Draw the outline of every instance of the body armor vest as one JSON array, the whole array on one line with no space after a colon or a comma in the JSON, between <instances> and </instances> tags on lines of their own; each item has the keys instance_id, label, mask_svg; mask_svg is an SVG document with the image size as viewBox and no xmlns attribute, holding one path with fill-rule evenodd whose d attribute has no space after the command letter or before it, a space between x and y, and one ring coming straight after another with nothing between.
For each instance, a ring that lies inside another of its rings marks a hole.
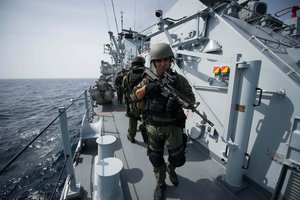
<instances>
[{"instance_id":1,"label":"body armor vest","mask_svg":"<svg viewBox=\"0 0 300 200\"><path fill-rule=\"evenodd\" d=\"M140 82L142 81L142 75L144 71L144 67L140 67L142 66L134 68L131 71L129 79L129 85L130 93L134 87Z\"/></svg>"},{"instance_id":2,"label":"body armor vest","mask_svg":"<svg viewBox=\"0 0 300 200\"><path fill-rule=\"evenodd\" d=\"M178 104L177 100L170 97L166 97L161 94L157 94L149 96L148 95L147 100L144 109L145 113L147 113L154 116L170 118L177 119L182 117L182 114L183 112L180 105ZM172 87L176 88L177 81L176 83L176 81L172 83Z\"/></svg>"},{"instance_id":3,"label":"body armor vest","mask_svg":"<svg viewBox=\"0 0 300 200\"><path fill-rule=\"evenodd\" d=\"M142 81L142 75L144 71L144 67L142 66L134 66L128 73L128 79L124 89L125 89L125 95L127 99L127 101L130 101L130 95L133 89L136 85Z\"/></svg>"}]
</instances>

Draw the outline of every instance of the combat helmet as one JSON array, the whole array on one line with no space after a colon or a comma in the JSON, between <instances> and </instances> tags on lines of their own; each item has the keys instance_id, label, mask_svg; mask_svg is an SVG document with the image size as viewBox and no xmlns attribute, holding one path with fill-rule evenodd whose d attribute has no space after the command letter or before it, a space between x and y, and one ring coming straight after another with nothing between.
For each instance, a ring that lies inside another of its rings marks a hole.
<instances>
[{"instance_id":1,"label":"combat helmet","mask_svg":"<svg viewBox=\"0 0 300 200\"><path fill-rule=\"evenodd\" d=\"M140 64L144 65L145 63L145 59L144 58L140 56L137 56L133 58L131 62L131 65L135 65Z\"/></svg>"},{"instance_id":2,"label":"combat helmet","mask_svg":"<svg viewBox=\"0 0 300 200\"><path fill-rule=\"evenodd\" d=\"M155 60L164 58L168 57L172 57L173 59L174 55L174 54L171 48L168 44L164 43L158 43L154 45L153 46L150 51L151 61L151 62Z\"/></svg>"}]
</instances>

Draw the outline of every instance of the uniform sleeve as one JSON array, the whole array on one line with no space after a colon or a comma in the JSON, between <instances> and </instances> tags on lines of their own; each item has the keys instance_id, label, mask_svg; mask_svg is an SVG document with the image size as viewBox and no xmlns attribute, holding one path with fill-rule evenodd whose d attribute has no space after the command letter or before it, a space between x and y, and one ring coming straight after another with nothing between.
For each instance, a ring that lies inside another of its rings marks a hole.
<instances>
[{"instance_id":1,"label":"uniform sleeve","mask_svg":"<svg viewBox=\"0 0 300 200\"><path fill-rule=\"evenodd\" d=\"M186 78L179 74L177 74L178 78L178 81L177 88L180 93L189 100L189 102L193 103L194 105L195 101L195 96L192 90L192 88L190 84L189 83Z\"/></svg>"},{"instance_id":2,"label":"uniform sleeve","mask_svg":"<svg viewBox=\"0 0 300 200\"><path fill-rule=\"evenodd\" d=\"M138 100L135 94L136 90L142 87L148 83L148 79L146 78L144 78L140 83L133 88L131 95L131 99L134 101L138 101Z\"/></svg>"},{"instance_id":3,"label":"uniform sleeve","mask_svg":"<svg viewBox=\"0 0 300 200\"><path fill-rule=\"evenodd\" d=\"M125 75L122 81L122 86L125 90L125 87L127 87L127 82L128 84L127 78L128 80L128 75L129 74Z\"/></svg>"}]
</instances>

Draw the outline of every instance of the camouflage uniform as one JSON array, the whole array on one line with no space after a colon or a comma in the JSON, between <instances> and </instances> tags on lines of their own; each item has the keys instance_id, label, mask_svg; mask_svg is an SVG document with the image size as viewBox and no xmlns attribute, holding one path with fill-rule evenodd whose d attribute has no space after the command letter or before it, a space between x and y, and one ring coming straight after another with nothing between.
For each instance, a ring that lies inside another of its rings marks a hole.
<instances>
[{"instance_id":1,"label":"camouflage uniform","mask_svg":"<svg viewBox=\"0 0 300 200\"><path fill-rule=\"evenodd\" d=\"M117 91L117 95L118 101L121 105L123 101L123 90L122 85L123 79L127 72L125 69L121 69L123 70L121 71L117 74L117 76L115 80L115 86Z\"/></svg>"},{"instance_id":2,"label":"camouflage uniform","mask_svg":"<svg viewBox=\"0 0 300 200\"><path fill-rule=\"evenodd\" d=\"M128 133L127 138L132 142L136 141L134 139L136 135L137 129L138 120L140 120L140 110L137 109L135 102L131 99L130 95L134 86L136 86L142 79L142 75L145 67L143 66L144 62L137 65L133 64L133 66L125 76L123 79L123 84L122 84L124 91L125 101L127 105L126 116L129 117L129 124Z\"/></svg>"},{"instance_id":3,"label":"camouflage uniform","mask_svg":"<svg viewBox=\"0 0 300 200\"><path fill-rule=\"evenodd\" d=\"M187 136L182 132L185 125L186 118L181 105L176 98L171 95L164 96L162 92L163 86L149 75L138 86L134 88L132 96L138 101L137 107L143 110L141 115L145 117L145 121L148 134L148 142L149 150L147 154L152 165L157 184L154 193L154 200L163 200L166 185L165 180L166 172L168 172L170 180L175 187L179 183L175 168L184 165L185 161L186 161L185 152ZM188 82L183 76L171 71L171 66L174 58L174 54L170 46L165 43L158 43L150 47L151 63L153 66L152 72L165 81L164 73L168 72L168 73L172 78L172 80L165 83L176 90L180 95L185 97L188 102L192 104L196 101L191 87ZM167 165L164 159L164 150L165 144L169 153Z\"/></svg>"},{"instance_id":4,"label":"camouflage uniform","mask_svg":"<svg viewBox=\"0 0 300 200\"><path fill-rule=\"evenodd\" d=\"M149 154L149 158L152 164L155 177L158 185L164 183L166 176L166 170L170 173L175 173L175 168L181 166L185 163L185 158L186 136L183 132L183 129L185 125L185 120L186 118L180 105L175 102L171 108L176 112L172 112L165 104L161 113L157 112L152 112L147 108L153 99L146 95L143 101L138 103L138 107L143 110L144 114L146 117L146 126L149 136L149 142L151 153L154 155ZM195 102L195 98L191 87L188 82L184 77L179 74L175 73L177 79L175 87L176 90L181 93L193 103ZM136 90L149 83L149 81L146 77L140 84L135 87L133 93L133 97ZM166 145L169 155L167 165L163 158L164 145ZM154 74L157 74L156 70L153 69ZM157 98L163 98L162 96Z\"/></svg>"}]
</instances>

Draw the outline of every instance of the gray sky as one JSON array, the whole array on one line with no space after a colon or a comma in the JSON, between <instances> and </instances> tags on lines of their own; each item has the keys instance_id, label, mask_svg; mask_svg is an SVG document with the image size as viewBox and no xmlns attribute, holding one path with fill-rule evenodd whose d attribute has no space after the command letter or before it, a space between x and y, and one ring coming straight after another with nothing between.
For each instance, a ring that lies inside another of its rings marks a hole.
<instances>
[{"instance_id":1,"label":"gray sky","mask_svg":"<svg viewBox=\"0 0 300 200\"><path fill-rule=\"evenodd\" d=\"M108 30L113 31L116 35L116 27L113 13L111 0L0 0L0 78L97 78L99 75L99 64L101 60L110 61L110 56L103 53L103 45L109 42ZM156 22L154 15L155 10L160 8L166 13L176 0L113 0L119 29L121 25L120 20L120 12L123 11L124 28L128 29L131 28L140 31ZM276 6L276 11L296 4L300 5L300 0L263 0L271 3L268 8L274 12L272 6ZM107 23L106 11L110 20ZM106 6L105 12L104 1ZM289 13L286 17L290 17Z\"/></svg>"},{"instance_id":2,"label":"gray sky","mask_svg":"<svg viewBox=\"0 0 300 200\"><path fill-rule=\"evenodd\" d=\"M110 62L110 56L103 53L103 44L109 43L108 28L116 34L116 29L111 0L4 0L0 0L0 78L63 78L68 77L72 78L99 77L99 64L102 59ZM121 11L123 11L124 28L137 28L139 31L155 22L154 12L158 8L168 9L177 0L114 0L115 11L120 32L121 21ZM106 14L104 6L104 1L106 6L107 14L110 19L108 26ZM134 24L134 16L136 15L138 19ZM141 24L144 21L145 25Z\"/></svg>"}]
</instances>

